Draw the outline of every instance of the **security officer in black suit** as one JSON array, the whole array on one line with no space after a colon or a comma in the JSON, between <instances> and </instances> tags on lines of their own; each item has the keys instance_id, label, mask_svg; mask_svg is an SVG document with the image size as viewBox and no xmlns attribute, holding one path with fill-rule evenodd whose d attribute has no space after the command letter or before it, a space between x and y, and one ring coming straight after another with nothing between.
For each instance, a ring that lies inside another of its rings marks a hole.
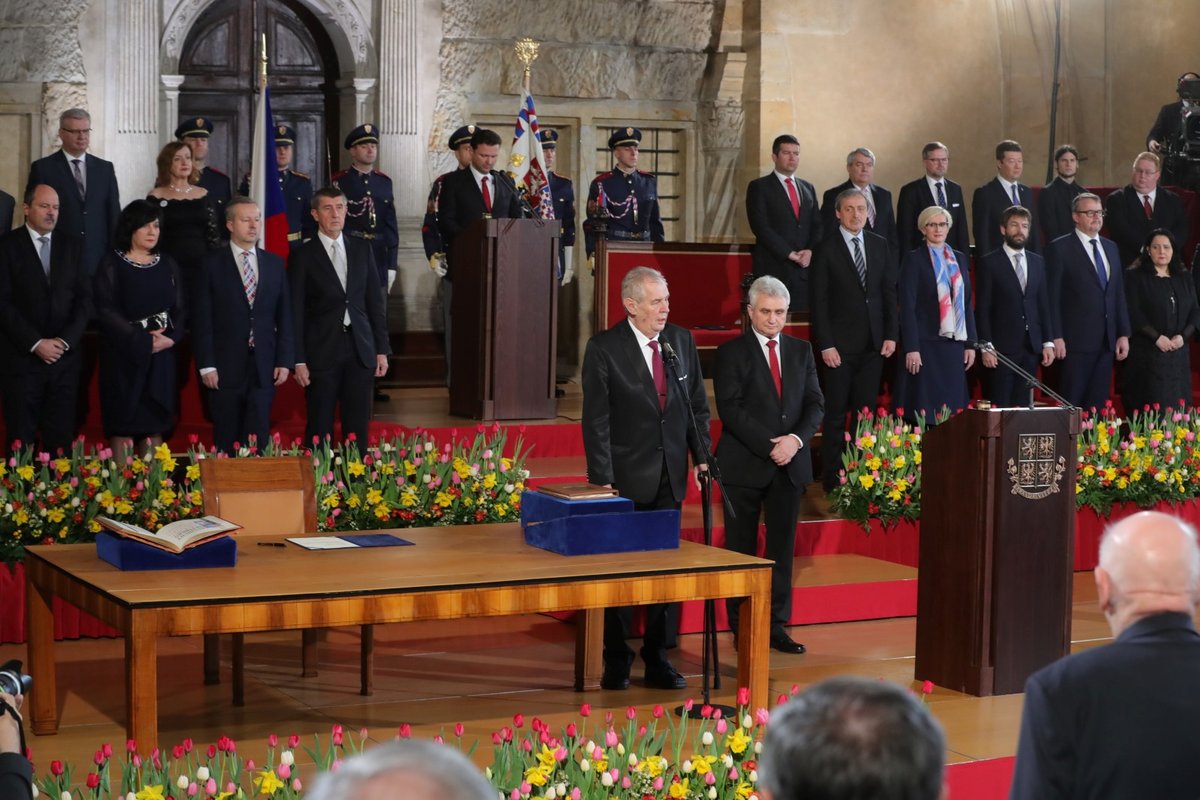
<instances>
[{"instance_id":1,"label":"security officer in black suit","mask_svg":"<svg viewBox=\"0 0 1200 800\"><path fill-rule=\"evenodd\" d=\"M391 177L374 168L378 155L379 133L377 125L367 123L352 130L345 139L344 146L353 159L351 167L332 176L331 183L346 195L348 208L344 231L349 236L365 240L371 244L386 302L397 274L398 254L398 226ZM373 397L378 402L387 401L389 397L377 387Z\"/></svg>"},{"instance_id":2,"label":"security officer in black suit","mask_svg":"<svg viewBox=\"0 0 1200 800\"><path fill-rule=\"evenodd\" d=\"M425 254L430 263L430 267L442 278L445 274L445 248L438 225L438 212L443 180L449 173L444 173L436 178L431 187L428 198L426 211L422 224L422 238ZM471 160L471 152L470 141L477 127L473 124L460 127L451 134L448 141L448 149L453 152L457 161L457 167L455 171L467 168Z\"/></svg>"},{"instance_id":3,"label":"security officer in black suit","mask_svg":"<svg viewBox=\"0 0 1200 800\"><path fill-rule=\"evenodd\" d=\"M213 167L206 165L210 136L214 129L211 120L203 117L194 117L182 121L175 131L176 139L188 144L192 151L194 168L199 170L199 185L207 190L213 204L216 219L224 220L225 208L232 196L231 181L227 175ZM217 226L223 239L228 240L230 232L222 225Z\"/></svg>"},{"instance_id":4,"label":"security officer in black suit","mask_svg":"<svg viewBox=\"0 0 1200 800\"><path fill-rule=\"evenodd\" d=\"M655 175L637 169L638 155L642 132L633 126L617 129L607 141L616 161L613 170L599 175L590 183L587 199L588 220L584 223L585 243L588 257L593 256L596 232L593 228L597 219L604 219L606 226L605 239L664 242L665 238L659 207Z\"/></svg>"},{"instance_id":5,"label":"security officer in black suit","mask_svg":"<svg viewBox=\"0 0 1200 800\"><path fill-rule=\"evenodd\" d=\"M573 279L573 268L566 254L566 248L575 246L576 236L576 216L574 187L572 181L554 172L556 162L558 133L555 129L540 129L538 138L541 142L554 210L554 218L561 221L561 229L558 272L559 284L567 284Z\"/></svg>"},{"instance_id":6,"label":"security officer in black suit","mask_svg":"<svg viewBox=\"0 0 1200 800\"><path fill-rule=\"evenodd\" d=\"M278 177L285 201L288 224L289 253L316 234L317 227L311 213L311 203L313 190L311 180L306 174L290 169L293 161L296 132L291 126L280 125L275 128L275 146ZM248 172L239 188L239 195L250 197L250 176Z\"/></svg>"}]
</instances>

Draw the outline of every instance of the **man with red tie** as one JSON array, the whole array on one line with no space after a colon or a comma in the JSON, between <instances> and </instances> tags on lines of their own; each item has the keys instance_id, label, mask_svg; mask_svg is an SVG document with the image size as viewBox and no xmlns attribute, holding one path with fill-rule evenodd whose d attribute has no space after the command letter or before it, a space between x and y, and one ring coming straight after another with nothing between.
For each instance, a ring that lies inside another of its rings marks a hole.
<instances>
[{"instance_id":1,"label":"man with red tie","mask_svg":"<svg viewBox=\"0 0 1200 800\"><path fill-rule=\"evenodd\" d=\"M772 145L773 172L750 182L747 189L746 210L756 241L753 253L753 271L755 276L772 275L788 286L791 299L791 310L807 310L809 306L809 269L815 247L821 242L823 228L815 190L811 183L795 176L801 154L798 139L789 134L777 136Z\"/></svg>"},{"instance_id":2,"label":"man with red tie","mask_svg":"<svg viewBox=\"0 0 1200 800\"><path fill-rule=\"evenodd\" d=\"M722 487L737 517L725 519L726 547L748 555L757 555L759 519L762 514L766 528L765 557L776 562L772 570L770 644L776 651L802 655L806 646L792 640L785 628L790 622L795 533L802 495L813 476L809 444L822 420L824 403L811 346L805 341L782 334L790 299L787 288L775 277L758 277L748 292L748 308L751 330L717 349L713 380L718 410L724 428L715 453L723 475ZM727 612L736 637L740 598L728 600Z\"/></svg>"},{"instance_id":3,"label":"man with red tie","mask_svg":"<svg viewBox=\"0 0 1200 800\"><path fill-rule=\"evenodd\" d=\"M1155 153L1143 152L1137 156L1133 165L1129 184L1111 193L1105 203L1109 236L1116 244L1120 253L1120 268L1128 267L1137 256L1149 232L1158 228L1165 228L1171 231L1181 250L1190 239L1190 227L1182 199L1174 193L1160 186L1161 160Z\"/></svg>"}]
</instances>

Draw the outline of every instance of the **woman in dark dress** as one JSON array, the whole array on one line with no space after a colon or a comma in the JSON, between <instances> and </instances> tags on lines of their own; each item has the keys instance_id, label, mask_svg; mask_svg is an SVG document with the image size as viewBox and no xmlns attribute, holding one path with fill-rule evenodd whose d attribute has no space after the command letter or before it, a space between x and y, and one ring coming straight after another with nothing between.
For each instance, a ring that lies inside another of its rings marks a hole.
<instances>
[{"instance_id":1,"label":"woman in dark dress","mask_svg":"<svg viewBox=\"0 0 1200 800\"><path fill-rule=\"evenodd\" d=\"M1156 404L1165 409L1192 402L1191 374L1188 344L1200 323L1200 315L1193 278L1182 262L1172 232L1159 227L1148 234L1138 257L1125 274L1125 288L1131 326L1130 351L1123 375L1123 401L1127 412Z\"/></svg>"},{"instance_id":2,"label":"woman in dark dress","mask_svg":"<svg viewBox=\"0 0 1200 800\"><path fill-rule=\"evenodd\" d=\"M904 355L904 368L898 371L895 403L912 420L924 413L927 424L932 425L943 406L953 413L966 407L968 400L966 373L974 363L975 351L969 344L977 338L971 302L972 293L966 255L950 248L946 241L952 217L945 209L933 206L923 210L918 219L918 227L925 239L924 243L906 255L902 262L898 284L900 315L900 346Z\"/></svg>"},{"instance_id":3,"label":"woman in dark dress","mask_svg":"<svg viewBox=\"0 0 1200 800\"><path fill-rule=\"evenodd\" d=\"M220 241L217 225L224 222L216 220L214 209L205 189L198 185L199 171L195 169L190 145L182 142L171 142L164 146L157 158L157 176L155 184L147 199L161 207L162 221L160 251L175 261L184 276L185 297L190 295L200 273L200 262L207 250L217 247Z\"/></svg>"},{"instance_id":4,"label":"woman in dark dress","mask_svg":"<svg viewBox=\"0 0 1200 800\"><path fill-rule=\"evenodd\" d=\"M100 389L103 426L115 453L132 453L136 439L139 453L148 453L174 425L178 402L174 345L182 338L185 323L181 275L173 258L159 254L160 207L147 199L131 202L121 213L114 236L115 249L100 262L95 278L94 296L100 332Z\"/></svg>"}]
</instances>

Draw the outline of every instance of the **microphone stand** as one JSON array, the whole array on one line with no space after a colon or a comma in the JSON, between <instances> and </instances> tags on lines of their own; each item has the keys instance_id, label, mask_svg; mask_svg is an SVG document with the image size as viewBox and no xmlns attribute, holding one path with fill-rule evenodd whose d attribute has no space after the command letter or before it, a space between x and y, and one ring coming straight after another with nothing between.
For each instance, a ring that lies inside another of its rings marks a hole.
<instances>
[{"instance_id":1,"label":"microphone stand","mask_svg":"<svg viewBox=\"0 0 1200 800\"><path fill-rule=\"evenodd\" d=\"M973 347L983 353L988 353L996 357L999 363L1020 377L1024 379L1029 390L1029 408L1033 409L1035 405L1034 397L1036 388L1041 390L1045 394L1053 399L1062 407L1071 411L1076 407L1050 388L1011 359L996 349L991 342L983 341L971 342Z\"/></svg>"},{"instance_id":2,"label":"microphone stand","mask_svg":"<svg viewBox=\"0 0 1200 800\"><path fill-rule=\"evenodd\" d=\"M714 599L705 599L703 604L702 653L701 669L702 673L701 695L703 704L721 712L722 716L731 719L736 719L736 709L726 705L713 705L710 700L710 675L712 688L720 690L721 682L716 624L716 608ZM716 459L703 447L693 453L697 466L706 465L708 470L698 470L701 495L704 537L705 544L711 547L713 543L712 487L714 482L721 491L726 520L736 517L729 500L723 489L719 468ZM681 370L680 360L673 347L660 336L662 351L666 367L671 370L679 387L689 419L689 424L697 443L704 442L691 402L690 394L684 384L689 375ZM685 705L681 705L675 708L675 715L682 717L687 713Z\"/></svg>"},{"instance_id":3,"label":"microphone stand","mask_svg":"<svg viewBox=\"0 0 1200 800\"><path fill-rule=\"evenodd\" d=\"M524 217L538 220L538 226L544 225L544 221L536 214L524 192L518 189L511 175L507 171L501 170L495 170L492 174L501 176L510 189L515 194L521 207Z\"/></svg>"}]
</instances>

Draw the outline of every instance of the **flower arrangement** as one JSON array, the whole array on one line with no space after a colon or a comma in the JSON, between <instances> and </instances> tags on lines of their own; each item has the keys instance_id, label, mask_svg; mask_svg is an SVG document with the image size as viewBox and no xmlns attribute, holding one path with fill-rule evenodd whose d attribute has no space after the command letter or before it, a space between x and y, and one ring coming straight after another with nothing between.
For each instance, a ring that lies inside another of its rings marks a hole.
<instances>
[{"instance_id":1,"label":"flower arrangement","mask_svg":"<svg viewBox=\"0 0 1200 800\"><path fill-rule=\"evenodd\" d=\"M305 449L297 440L286 446L275 438L263 448L263 455L302 455L313 458L320 530L353 530L512 521L519 519L521 498L529 474L524 465L528 454L518 439L507 456L507 434L498 424L489 429L479 426L473 437L439 444L425 431L399 433L370 442L361 450L353 440L334 448L328 439ZM26 545L92 541L100 527L95 518L102 515L155 530L175 520L203 515L203 496L199 465L200 459L222 457L192 441L185 459L162 444L144 457L118 457L107 447L88 448L78 439L69 452L56 457L20 446L0 467L0 560L21 560ZM259 453L253 442L237 456L252 457Z\"/></svg>"},{"instance_id":2,"label":"flower arrangement","mask_svg":"<svg viewBox=\"0 0 1200 800\"><path fill-rule=\"evenodd\" d=\"M868 531L871 518L879 520L886 526L917 519L920 515L921 447L923 419L914 424L905 421L901 415L891 415L880 409L876 414L864 409L858 418L854 434L846 433L847 446L842 458L843 467L839 472L839 483L830 496L831 508L843 517L857 521Z\"/></svg>"},{"instance_id":3,"label":"flower arrangement","mask_svg":"<svg viewBox=\"0 0 1200 800\"><path fill-rule=\"evenodd\" d=\"M1110 405L1093 414L1084 413L1077 442L1076 507L1089 507L1106 517L1115 503L1129 503L1145 508L1164 502L1178 503L1200 497L1200 410L1190 408L1166 409L1147 407L1121 419ZM920 518L920 505L922 424L907 424L901 416L881 412L860 414L854 435L849 434L838 485L830 495L831 508L845 518L856 521L867 531L873 518L887 526Z\"/></svg>"},{"instance_id":4,"label":"flower arrangement","mask_svg":"<svg viewBox=\"0 0 1200 800\"><path fill-rule=\"evenodd\" d=\"M523 800L530 798L568 798L574 800L750 800L757 797L757 760L769 711L749 709L747 689L739 689L737 717L722 718L720 711L688 701L678 723L657 704L647 716L630 705L621 721L612 712L593 722L589 704L580 706L579 717L556 732L536 716L527 722L521 713L491 736L492 758L484 773L502 799ZM73 784L71 767L54 760L47 773L36 777L38 794L58 800L219 800L257 797L272 800L299 800L305 787L295 760L302 739L295 735L283 740L271 735L262 764L242 757L236 742L225 736L202 751L189 738L168 750L155 749L147 756L140 755L135 741L126 742L124 761L113 767L113 748L106 744L97 750L82 785ZM356 736L335 724L325 744L316 736L312 747L303 747L318 772L336 770L343 760L368 746L369 732L362 728ZM454 725L451 744L471 756L477 744L464 741L464 725ZM403 724L394 738L411 738L411 725ZM113 794L114 769L120 793ZM446 736L438 733L434 740L446 744Z\"/></svg>"}]
</instances>

